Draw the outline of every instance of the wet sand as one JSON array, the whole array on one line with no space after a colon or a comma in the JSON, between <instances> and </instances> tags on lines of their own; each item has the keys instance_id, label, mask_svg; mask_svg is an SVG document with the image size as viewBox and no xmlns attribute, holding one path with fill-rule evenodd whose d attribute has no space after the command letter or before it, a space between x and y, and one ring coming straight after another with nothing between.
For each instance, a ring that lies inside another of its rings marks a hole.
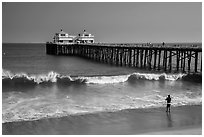
<instances>
[{"instance_id":1,"label":"wet sand","mask_svg":"<svg viewBox=\"0 0 204 137\"><path fill-rule=\"evenodd\" d=\"M202 135L202 105L196 105L194 106L188 106L172 107L172 110L170 114L165 112L165 108L138 109L130 110L125 110L114 112L102 112L93 114L79 115L56 118L43 119L34 121L26 121L20 122L2 123L2 133L5 134L17 134L15 135L25 134L29 135L34 134L38 135L47 134L53 134L57 135L59 134L86 135L90 134L99 135L116 135L139 134L161 134L165 135L174 134L195 135Z\"/></svg>"},{"instance_id":2,"label":"wet sand","mask_svg":"<svg viewBox=\"0 0 204 137\"><path fill-rule=\"evenodd\" d=\"M195 126L191 126L193 127L186 127L185 129L181 128L172 130L161 131L153 132L143 133L146 135L202 135L202 128L201 126L197 127Z\"/></svg>"}]
</instances>

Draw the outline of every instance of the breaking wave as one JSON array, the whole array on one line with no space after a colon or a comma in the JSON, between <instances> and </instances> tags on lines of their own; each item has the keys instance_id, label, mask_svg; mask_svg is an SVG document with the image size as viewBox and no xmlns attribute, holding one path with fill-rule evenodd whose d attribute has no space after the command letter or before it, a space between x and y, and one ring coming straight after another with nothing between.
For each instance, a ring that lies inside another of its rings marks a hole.
<instances>
[{"instance_id":1,"label":"breaking wave","mask_svg":"<svg viewBox=\"0 0 204 137\"><path fill-rule=\"evenodd\" d=\"M175 74L169 74L163 73L159 74L149 73L134 73L126 75L110 76L78 76L62 75L56 72L52 71L46 74L39 74L35 75L23 73L17 73L15 74L7 70L3 70L2 73L2 80L3 84L34 84L32 85L39 84L46 84L51 83L66 84L77 83L82 84L80 83L91 84L106 84L121 83L129 81L144 80L164 81L171 81L182 80L189 81L202 82L202 76L198 74L181 74L183 73Z\"/></svg>"},{"instance_id":2,"label":"breaking wave","mask_svg":"<svg viewBox=\"0 0 204 137\"><path fill-rule=\"evenodd\" d=\"M62 98L59 103L47 102L47 103L43 101L47 97L39 97L24 99L26 98L20 98L15 102L13 102L9 103L8 107L4 108L5 109L2 114L2 123L22 121L31 121L48 118L55 118L74 115L78 115L91 114L101 112L113 112L130 109L134 109L153 108L165 107L166 104L165 104L164 100L166 96L158 94L151 94L143 97L134 97L126 95L120 100L120 103L114 103L114 102L107 104L100 105L94 104L85 105L72 104L70 100L72 99L70 99ZM192 95L185 94L179 93L181 94L173 94L172 101L173 99L172 106L177 107L175 106L196 105L202 105L202 98L201 93L197 93L195 97L190 96ZM15 99L11 95L10 100ZM194 94L193 92L190 94Z\"/></svg>"},{"instance_id":3,"label":"breaking wave","mask_svg":"<svg viewBox=\"0 0 204 137\"><path fill-rule=\"evenodd\" d=\"M27 96L31 94L22 91L15 92L15 89L9 92L5 93L6 97L3 100L2 123L12 122L17 121L30 121L42 119L47 118L53 118L66 116L73 115L81 115L89 113L106 112L111 112L128 109L148 108L157 107L165 107L165 98L169 91L161 90L156 88L151 90L151 92L144 90L145 95L134 94L130 93L124 94L120 92L117 92L116 96L112 96L114 92L112 93L110 90L110 95L106 95L107 91L106 93L100 92L100 96L95 97L99 92L91 92L93 99L90 99L90 94L82 95L89 100L82 103L77 103L77 98L73 97L72 94L64 94L64 92L60 92L56 98L55 93L52 94L51 92L43 94L40 93L35 96ZM168 74L164 73L160 74L142 73L133 73L128 75L110 76L78 76L62 75L56 72L52 71L46 74L41 74L35 75L24 73L13 73L7 70L3 70L2 77L3 85L9 86L18 85L22 87L26 85L51 84L58 83L65 85L74 84L105 84L141 81L147 80L152 81L168 81L189 80L198 79L199 81L202 80L200 75L193 74L189 75L185 74ZM189 90L185 89L181 93L178 88L178 92L171 92L173 106L194 105L202 105L202 93L200 89L193 88ZM99 100L102 95L103 99ZM97 100L97 103L94 101Z\"/></svg>"}]
</instances>

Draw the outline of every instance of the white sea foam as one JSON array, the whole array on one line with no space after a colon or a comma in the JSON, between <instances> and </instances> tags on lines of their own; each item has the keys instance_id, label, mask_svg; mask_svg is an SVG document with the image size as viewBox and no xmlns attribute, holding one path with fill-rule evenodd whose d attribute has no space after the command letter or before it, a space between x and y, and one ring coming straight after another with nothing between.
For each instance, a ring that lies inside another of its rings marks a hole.
<instances>
[{"instance_id":1,"label":"white sea foam","mask_svg":"<svg viewBox=\"0 0 204 137\"><path fill-rule=\"evenodd\" d=\"M64 101L62 98L57 104L56 101L52 102L45 102L45 98L39 97L40 98L22 99L20 100L14 104L9 104L8 108L4 108L2 115L3 115L3 119L2 121L3 123L7 122L20 121L28 121L41 119L46 118L53 118L66 116L71 115L80 115L89 113L106 112L121 111L119 110L130 109L146 108L159 107L165 107L166 104L165 101L166 96L163 94L164 95L158 94L151 94L140 97L136 97L127 95L122 98L122 100L117 100L107 103L90 104L86 104L80 105L73 102L71 97L69 97L69 99L64 98ZM195 97L186 96L185 94L172 94L172 106L195 105L201 105L202 103L202 99L201 95L199 95Z\"/></svg>"},{"instance_id":2,"label":"white sea foam","mask_svg":"<svg viewBox=\"0 0 204 137\"><path fill-rule=\"evenodd\" d=\"M2 75L3 80L6 79L14 80L15 81L17 79L24 79L21 81L25 82L26 80L37 84L46 83L46 82L55 83L59 81L64 81L65 83L74 82L92 84L105 84L122 83L128 81L140 79L147 80L157 80L155 81L162 80L175 81L181 79L188 74L168 74L164 73L160 74L148 73L135 73L126 75L110 76L90 76L88 77L84 76L72 77L68 75L62 75L56 72L52 71L48 72L50 73L45 74L29 75L25 73L21 73L13 74L12 72L5 70L3 70Z\"/></svg>"},{"instance_id":3,"label":"white sea foam","mask_svg":"<svg viewBox=\"0 0 204 137\"><path fill-rule=\"evenodd\" d=\"M86 83L97 84L106 84L110 83L108 84L118 83L122 83L127 81L129 76L131 75L122 75L120 76L103 76L89 77L79 77L86 80Z\"/></svg>"},{"instance_id":4,"label":"white sea foam","mask_svg":"<svg viewBox=\"0 0 204 137\"><path fill-rule=\"evenodd\" d=\"M131 91L131 92L124 95L119 93L114 96L105 96L101 101L98 95L97 98L94 98L95 94L89 101L78 104L79 100L75 98L75 99L72 98L72 94L67 94L61 98L61 95L59 96L56 95L53 99L50 94L46 94L46 96L40 94L38 97L31 97L26 95L28 94L23 92L17 91L9 92L8 98L3 98L3 110L2 114L3 118L2 120L4 124L6 122L19 121L36 120L44 118L60 117L64 116L73 115L79 115L83 114L90 113L113 111L117 111L125 109L149 108L154 107L165 107L165 100L167 93L165 93L159 89L152 89L152 92L147 92L144 94L136 94ZM42 84L47 82L52 83L58 83L65 84L75 82L79 83L94 84L106 84L121 83L135 81L139 80L141 81L146 80L161 81L165 80L170 81L175 81L183 78L187 74L169 74L161 73L163 74L140 73L135 73L127 75L111 76L83 76L72 77L68 75L62 75L56 72L52 71L46 74L31 75L24 73L19 73L15 74L7 70L3 70L2 74L3 82L9 81L7 84L14 82L28 82L26 85L31 83L38 84ZM197 105L202 104L202 97L201 93L197 93L188 91L184 91L186 92L172 93L172 106L193 105ZM103 94L101 90L100 95ZM26 98L23 98L25 94ZM86 97L88 95L82 95ZM60 98L59 100L56 96Z\"/></svg>"}]
</instances>

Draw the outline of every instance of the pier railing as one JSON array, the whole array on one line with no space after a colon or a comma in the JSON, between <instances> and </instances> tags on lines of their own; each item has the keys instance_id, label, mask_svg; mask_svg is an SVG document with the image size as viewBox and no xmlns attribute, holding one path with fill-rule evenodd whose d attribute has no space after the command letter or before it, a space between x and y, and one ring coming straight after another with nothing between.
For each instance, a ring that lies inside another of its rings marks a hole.
<instances>
[{"instance_id":1,"label":"pier railing","mask_svg":"<svg viewBox=\"0 0 204 137\"><path fill-rule=\"evenodd\" d=\"M100 62L118 66L125 66L145 69L159 71L169 72L198 73L202 73L202 48L195 45L186 46L182 45L163 45L141 44L110 44L106 43L90 44L82 44L62 45L50 43L46 43L46 53L53 55L71 55L78 56Z\"/></svg>"}]
</instances>

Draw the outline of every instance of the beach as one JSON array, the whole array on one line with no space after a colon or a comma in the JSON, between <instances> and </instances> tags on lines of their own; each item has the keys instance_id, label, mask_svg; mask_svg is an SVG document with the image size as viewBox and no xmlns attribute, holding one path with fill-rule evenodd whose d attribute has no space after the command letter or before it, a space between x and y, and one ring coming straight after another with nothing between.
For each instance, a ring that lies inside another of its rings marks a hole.
<instances>
[{"instance_id":1,"label":"beach","mask_svg":"<svg viewBox=\"0 0 204 137\"><path fill-rule=\"evenodd\" d=\"M19 135L23 134L30 135L41 135L45 134L50 135L63 135L67 134L72 135L114 135L145 134L184 134L188 135L195 134L201 135L202 119L202 75L194 75L182 73L170 73L150 71L131 67L120 67L88 60L83 58L72 56L59 56L47 55L45 52L45 44L3 44L2 67L3 65L2 78L2 134ZM171 105L172 107L170 115L166 113L166 98L170 93L172 100Z\"/></svg>"},{"instance_id":2,"label":"beach","mask_svg":"<svg viewBox=\"0 0 204 137\"><path fill-rule=\"evenodd\" d=\"M7 2L2 2L2 119L2 135L8 135L202 135L202 35L202 2L127 2L122 2ZM171 107L171 112L165 111Z\"/></svg>"},{"instance_id":3,"label":"beach","mask_svg":"<svg viewBox=\"0 0 204 137\"><path fill-rule=\"evenodd\" d=\"M124 110L116 112L107 112L91 114L70 116L58 118L43 119L34 121L29 121L6 123L3 124L3 134L13 134L18 135L25 134L29 135L34 134L38 135L55 134L55 135L59 134L66 135L64 134L81 135L115 135L138 134L151 135L155 134L168 135L181 135L201 135L202 131L202 106L198 105L199 106L187 106L173 107L171 113L166 113L164 108L138 109L128 110Z\"/></svg>"},{"instance_id":4,"label":"beach","mask_svg":"<svg viewBox=\"0 0 204 137\"><path fill-rule=\"evenodd\" d=\"M147 135L202 135L202 127L188 127L184 129L180 128L182 129L170 130L164 131L154 132L144 133Z\"/></svg>"}]
</instances>

